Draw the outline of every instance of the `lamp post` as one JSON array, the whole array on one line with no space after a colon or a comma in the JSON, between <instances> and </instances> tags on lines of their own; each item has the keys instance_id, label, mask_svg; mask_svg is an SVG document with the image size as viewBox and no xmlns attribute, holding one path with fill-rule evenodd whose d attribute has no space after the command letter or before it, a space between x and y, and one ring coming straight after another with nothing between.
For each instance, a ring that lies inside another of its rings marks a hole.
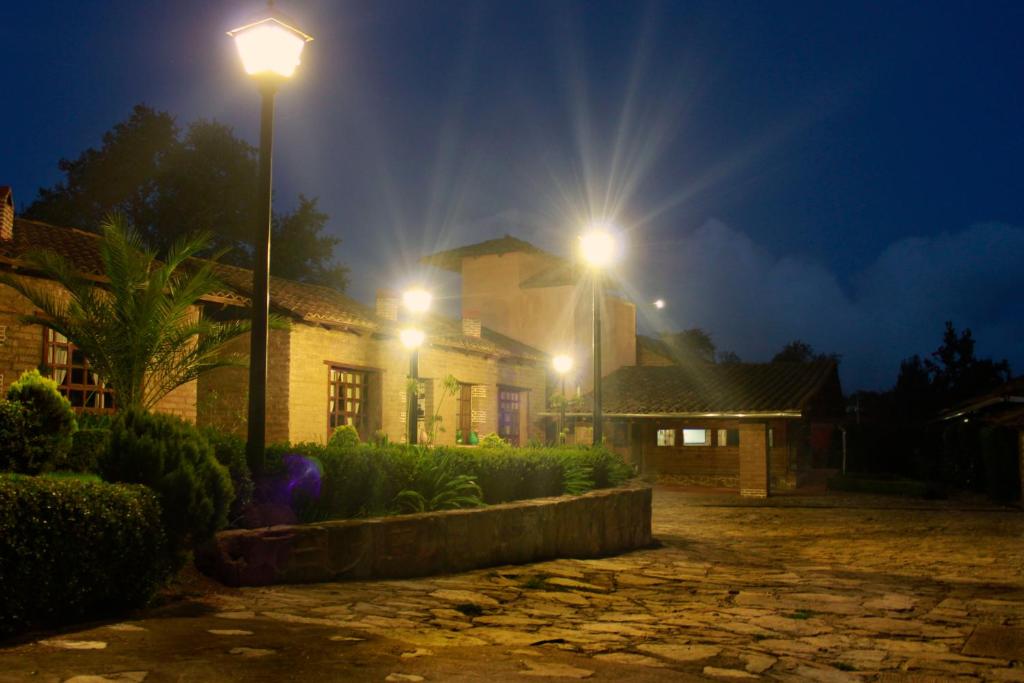
<instances>
[{"instance_id":1,"label":"lamp post","mask_svg":"<svg viewBox=\"0 0 1024 683\"><path fill-rule=\"evenodd\" d=\"M262 99L253 275L252 306L252 321L250 339L249 401L247 432L247 449L250 462L262 462L265 446L267 361L269 303L269 285L274 99L278 86L292 75L299 64L303 48L312 38L276 12L271 1L264 17L228 32L233 39L245 70L257 83Z\"/></svg>"},{"instance_id":2,"label":"lamp post","mask_svg":"<svg viewBox=\"0 0 1024 683\"><path fill-rule=\"evenodd\" d=\"M664 300L659 298L660 299L656 299L653 303L654 308L659 310L664 309L666 304Z\"/></svg>"},{"instance_id":3,"label":"lamp post","mask_svg":"<svg viewBox=\"0 0 1024 683\"><path fill-rule=\"evenodd\" d=\"M603 269L610 265L618 256L618 247L615 237L608 228L594 225L589 231L580 237L580 249L583 259L591 267L593 334L592 340L593 348L593 446L602 444L602 354L601 327L602 283Z\"/></svg>"},{"instance_id":4,"label":"lamp post","mask_svg":"<svg viewBox=\"0 0 1024 683\"><path fill-rule=\"evenodd\" d=\"M419 414L418 395L419 391L418 362L419 349L425 340L425 333L417 328L410 327L402 330L399 336L404 347L410 351L409 388L408 406L407 443L415 445L418 441L418 420ZM429 311L432 301L432 295L428 290L417 286L404 291L402 295L403 305L414 318L420 319Z\"/></svg>"},{"instance_id":5,"label":"lamp post","mask_svg":"<svg viewBox=\"0 0 1024 683\"><path fill-rule=\"evenodd\" d=\"M410 351L409 381L407 419L407 440L409 444L416 445L418 440L418 419L419 415L418 396L418 356L419 350L425 338L424 331L414 328L405 328L400 333L400 339L404 347Z\"/></svg>"},{"instance_id":6,"label":"lamp post","mask_svg":"<svg viewBox=\"0 0 1024 683\"><path fill-rule=\"evenodd\" d=\"M565 388L565 380L566 374L573 368L573 360L571 356L564 355L558 355L553 358L553 367L560 377L562 399L561 404L559 426L559 442L564 444L565 436L564 432L566 416L566 406L567 398Z\"/></svg>"}]
</instances>

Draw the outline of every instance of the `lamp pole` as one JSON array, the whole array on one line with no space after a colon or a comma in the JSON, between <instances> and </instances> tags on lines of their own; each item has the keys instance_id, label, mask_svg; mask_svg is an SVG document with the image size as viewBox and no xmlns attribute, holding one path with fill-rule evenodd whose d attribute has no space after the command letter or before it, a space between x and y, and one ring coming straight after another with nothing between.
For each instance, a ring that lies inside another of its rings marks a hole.
<instances>
[{"instance_id":1,"label":"lamp pole","mask_svg":"<svg viewBox=\"0 0 1024 683\"><path fill-rule=\"evenodd\" d=\"M277 86L272 78L265 78L260 85L262 99L257 198L256 243L253 271L252 310L249 377L249 399L247 431L247 456L250 463L262 463L265 450L266 396L268 355L269 283L271 224L272 170L274 108Z\"/></svg>"},{"instance_id":2,"label":"lamp pole","mask_svg":"<svg viewBox=\"0 0 1024 683\"><path fill-rule=\"evenodd\" d=\"M598 447L602 442L602 376L601 369L602 365L601 348L601 286L600 279L601 273L595 269L592 273L593 345L593 431L593 445Z\"/></svg>"},{"instance_id":3,"label":"lamp pole","mask_svg":"<svg viewBox=\"0 0 1024 683\"><path fill-rule=\"evenodd\" d=\"M418 396L419 390L418 367L418 360L419 348L412 348L410 355L410 367L409 371L410 383L410 388L408 400L408 429L407 440L409 444L414 445L418 444L418 415L419 411Z\"/></svg>"}]
</instances>

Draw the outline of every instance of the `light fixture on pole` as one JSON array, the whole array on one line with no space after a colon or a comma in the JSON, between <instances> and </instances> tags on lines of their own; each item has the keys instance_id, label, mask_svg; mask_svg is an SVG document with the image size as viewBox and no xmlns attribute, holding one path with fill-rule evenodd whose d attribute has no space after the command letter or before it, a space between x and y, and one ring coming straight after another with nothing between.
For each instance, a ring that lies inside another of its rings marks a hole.
<instances>
[{"instance_id":1,"label":"light fixture on pole","mask_svg":"<svg viewBox=\"0 0 1024 683\"><path fill-rule=\"evenodd\" d=\"M252 307L247 437L247 451L250 463L263 461L265 442L270 250L274 100L278 86L292 75L299 64L304 45L314 39L275 11L272 0L262 18L227 32L233 39L245 70L256 82L262 96L253 274Z\"/></svg>"},{"instance_id":2,"label":"light fixture on pole","mask_svg":"<svg viewBox=\"0 0 1024 683\"><path fill-rule=\"evenodd\" d=\"M418 440L419 400L418 358L419 350L425 339L425 333L421 330L414 328L405 328L399 332L400 341L405 348L410 351L409 381L408 394L407 423L407 439L409 444L416 444Z\"/></svg>"},{"instance_id":3,"label":"light fixture on pole","mask_svg":"<svg viewBox=\"0 0 1024 683\"><path fill-rule=\"evenodd\" d=\"M619 255L620 249L615 235L607 226L593 225L587 232L580 236L580 253L584 261L590 266L592 287L593 347L593 446L602 444L602 353L601 328L602 286L603 270L614 263Z\"/></svg>"},{"instance_id":4,"label":"light fixture on pole","mask_svg":"<svg viewBox=\"0 0 1024 683\"><path fill-rule=\"evenodd\" d=\"M654 300L653 305L656 309L660 310L665 308L666 304L664 300L659 298L659 299Z\"/></svg>"},{"instance_id":5,"label":"light fixture on pole","mask_svg":"<svg viewBox=\"0 0 1024 683\"><path fill-rule=\"evenodd\" d=\"M404 291L402 295L403 304L408 311L415 315L422 315L429 311L432 303L433 296L429 291L421 287L414 287Z\"/></svg>"},{"instance_id":6,"label":"light fixture on pole","mask_svg":"<svg viewBox=\"0 0 1024 683\"><path fill-rule=\"evenodd\" d=\"M556 355L553 359L553 367L560 377L561 389L561 402L559 428L559 443L564 443L565 436L564 432L566 417L566 406L567 398L565 388L565 381L566 375L573 369L573 360L571 356L563 355Z\"/></svg>"}]
</instances>

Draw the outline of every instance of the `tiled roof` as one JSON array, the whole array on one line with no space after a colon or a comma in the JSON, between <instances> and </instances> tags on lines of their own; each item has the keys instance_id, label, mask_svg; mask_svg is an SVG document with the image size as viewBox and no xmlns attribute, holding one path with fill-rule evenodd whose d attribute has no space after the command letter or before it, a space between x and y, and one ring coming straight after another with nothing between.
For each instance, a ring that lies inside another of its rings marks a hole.
<instances>
[{"instance_id":1,"label":"tiled roof","mask_svg":"<svg viewBox=\"0 0 1024 683\"><path fill-rule=\"evenodd\" d=\"M971 398L944 412L940 416L939 420L947 420L961 418L968 415L978 415L986 421L1006 426L1024 426L1024 376L1012 379L991 392Z\"/></svg>"},{"instance_id":2,"label":"tiled roof","mask_svg":"<svg viewBox=\"0 0 1024 683\"><path fill-rule=\"evenodd\" d=\"M372 309L341 293L327 287L270 277L271 308L312 324L340 325L388 335L397 334L400 324L379 318ZM25 254L33 249L52 249L71 261L82 274L102 280L103 266L99 250L99 235L81 230L16 218L13 241L0 240L0 263L22 265ZM544 360L541 352L484 328L481 338L463 336L460 323L433 316L427 330L431 344L502 357L513 357L531 360ZM235 305L248 306L252 288L252 272L247 269L218 263L215 267L216 275L228 289L217 293L209 299Z\"/></svg>"},{"instance_id":3,"label":"tiled roof","mask_svg":"<svg viewBox=\"0 0 1024 683\"><path fill-rule=\"evenodd\" d=\"M605 378L603 384L603 412L608 415L635 416L716 416L773 415L800 416L833 380L838 391L837 365L832 359L807 363L779 363L693 364L673 366L622 367ZM586 413L592 410L592 397L588 394L584 399L584 408L579 412Z\"/></svg>"},{"instance_id":4,"label":"tiled roof","mask_svg":"<svg viewBox=\"0 0 1024 683\"><path fill-rule=\"evenodd\" d=\"M637 334L637 348L638 352L642 349L663 357L668 361L672 361L673 357L673 353L669 347L663 340L648 336Z\"/></svg>"},{"instance_id":5,"label":"tiled roof","mask_svg":"<svg viewBox=\"0 0 1024 683\"><path fill-rule=\"evenodd\" d=\"M421 263L434 266L457 273L461 271L462 259L490 255L502 255L508 253L522 252L537 254L548 254L545 251L534 245L510 235L506 235L500 238L488 240L478 243L440 252L425 256L420 259Z\"/></svg>"}]
</instances>

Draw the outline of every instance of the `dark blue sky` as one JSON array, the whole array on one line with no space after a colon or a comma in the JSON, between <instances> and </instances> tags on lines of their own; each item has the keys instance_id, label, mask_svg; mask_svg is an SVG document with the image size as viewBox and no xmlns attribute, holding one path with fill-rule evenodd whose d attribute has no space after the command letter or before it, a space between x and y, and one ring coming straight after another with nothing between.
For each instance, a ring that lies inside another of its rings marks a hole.
<instances>
[{"instance_id":1,"label":"dark blue sky","mask_svg":"<svg viewBox=\"0 0 1024 683\"><path fill-rule=\"evenodd\" d=\"M582 215L609 214L629 232L630 254L622 269L627 288L636 295L646 331L701 326L749 361L763 359L794 336L843 355L845 388L890 386L900 358L936 348L945 318L974 329L981 350L1024 368L1021 256L1024 252L1024 52L1019 47L1024 3L631 2L382 0L282 0L279 4L315 36L297 78L279 96L275 178L278 203L291 204L299 191L319 197L343 243L339 257L353 269L353 294L368 300L375 288L410 278L415 257L426 251L512 232L556 251L566 252ZM28 205L39 186L58 181L57 158L77 155L141 101L177 115L181 124L200 117L217 118L255 142L258 102L223 32L246 19L257 2L49 2L39 0L0 7L0 62L5 65L0 111L0 183L12 183L19 208ZM657 317L644 303L657 295L670 303ZM454 293L450 278L437 285Z\"/></svg>"}]
</instances>

